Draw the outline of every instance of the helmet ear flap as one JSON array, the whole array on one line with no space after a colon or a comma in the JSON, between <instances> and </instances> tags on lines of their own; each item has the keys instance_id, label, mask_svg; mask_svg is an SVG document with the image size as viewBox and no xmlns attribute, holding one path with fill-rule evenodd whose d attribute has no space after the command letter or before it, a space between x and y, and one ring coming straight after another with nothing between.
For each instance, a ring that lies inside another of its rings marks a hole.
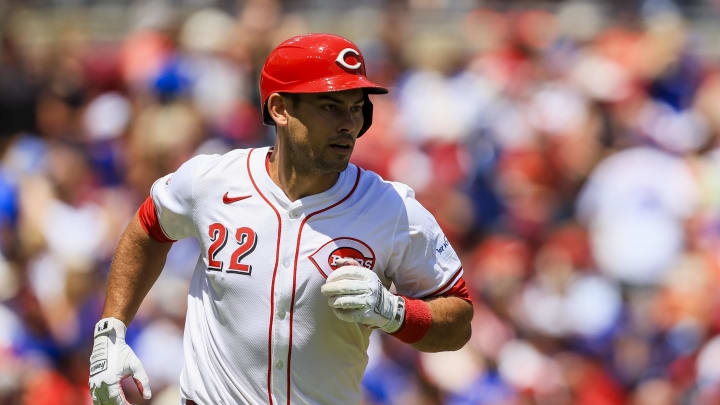
<instances>
[{"instance_id":1,"label":"helmet ear flap","mask_svg":"<svg viewBox=\"0 0 720 405\"><path fill-rule=\"evenodd\" d=\"M368 130L372 123L373 111L373 105L369 98L367 90L364 95L364 101L362 110L363 114L364 122L363 120L363 125L358 135L358 138L364 134Z\"/></svg>"}]
</instances>

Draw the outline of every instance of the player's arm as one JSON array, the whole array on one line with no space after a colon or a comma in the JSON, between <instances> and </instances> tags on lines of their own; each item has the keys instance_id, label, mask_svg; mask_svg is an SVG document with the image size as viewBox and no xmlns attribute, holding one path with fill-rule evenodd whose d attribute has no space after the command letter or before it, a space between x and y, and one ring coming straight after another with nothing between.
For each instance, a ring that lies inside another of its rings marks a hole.
<instances>
[{"instance_id":1,"label":"player's arm","mask_svg":"<svg viewBox=\"0 0 720 405\"><path fill-rule=\"evenodd\" d=\"M409 196L404 200L404 211L398 215L402 224L396 228L397 239L393 243L396 259L384 273L393 282L402 295L393 294L381 283L377 274L362 267L351 261L341 266L330 274L321 290L328 298L328 303L337 317L345 321L362 323L370 326L377 327L420 350L428 352L458 350L469 340L471 333L472 305L463 279L460 260L432 215L413 198Z\"/></svg>"},{"instance_id":2,"label":"player's arm","mask_svg":"<svg viewBox=\"0 0 720 405\"><path fill-rule=\"evenodd\" d=\"M471 322L473 315L473 307L471 303L461 298L453 296L444 296L425 300L430 314L430 326L418 341L411 345L418 350L425 352L454 351L461 348L468 342L471 336ZM404 324L398 332L402 333L403 326L408 328L410 324ZM406 311L406 323L409 315Z\"/></svg>"},{"instance_id":3,"label":"player's arm","mask_svg":"<svg viewBox=\"0 0 720 405\"><path fill-rule=\"evenodd\" d=\"M138 210L122 236L112 262L103 313L103 317L115 317L127 325L132 321L142 301L160 274L173 241L193 235L192 211L193 207L192 196L194 173L197 167L213 158L207 155L200 155L189 160L179 167L176 172L158 179L153 185L149 196Z\"/></svg>"},{"instance_id":4,"label":"player's arm","mask_svg":"<svg viewBox=\"0 0 720 405\"><path fill-rule=\"evenodd\" d=\"M102 318L113 317L118 319L128 326L132 321L142 301L160 274L164 266L167 255L173 243L161 242L151 237L141 224L140 216L137 212L125 230L120 240L112 262L109 276Z\"/></svg>"},{"instance_id":5,"label":"player's arm","mask_svg":"<svg viewBox=\"0 0 720 405\"><path fill-rule=\"evenodd\" d=\"M154 183L149 196L131 220L120 239L111 266L102 318L95 326L93 348L90 359L90 372L89 385L94 405L127 405L119 380L129 376L133 377L140 391L146 399L151 397L148 377L139 359L125 341L127 327L133 319L141 303L161 272L172 242L192 235L192 180L195 166L204 158L194 158L183 164L175 173L159 179Z\"/></svg>"},{"instance_id":6,"label":"player's arm","mask_svg":"<svg viewBox=\"0 0 720 405\"><path fill-rule=\"evenodd\" d=\"M355 322L379 328L388 333L422 351L431 352L459 350L469 340L471 333L470 321L473 315L473 308L466 294L461 293L465 285L461 279L451 291L461 296L448 295L422 300L394 294L384 287L375 273L359 265L351 259L341 259L340 267L331 273L320 290L328 299L328 304L339 319L350 322Z\"/></svg>"},{"instance_id":7,"label":"player's arm","mask_svg":"<svg viewBox=\"0 0 720 405\"><path fill-rule=\"evenodd\" d=\"M102 318L95 326L93 350L90 359L90 371L89 386L94 405L116 404L123 405L127 403L119 381L127 376L132 376L141 394L147 399L151 397L149 380L142 364L131 348L125 342L125 334L128 326L133 319L141 303L163 269L167 254L172 244L170 240L158 240L150 229L142 214L154 209L152 200L148 199L131 220L120 239L111 266Z\"/></svg>"}]
</instances>

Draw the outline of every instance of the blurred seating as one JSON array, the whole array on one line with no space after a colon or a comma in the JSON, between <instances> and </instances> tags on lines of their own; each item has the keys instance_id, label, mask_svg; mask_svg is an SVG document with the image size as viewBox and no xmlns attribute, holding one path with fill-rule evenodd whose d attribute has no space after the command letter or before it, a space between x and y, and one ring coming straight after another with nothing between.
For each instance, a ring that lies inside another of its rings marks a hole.
<instances>
[{"instance_id":1,"label":"blurred seating","mask_svg":"<svg viewBox=\"0 0 720 405\"><path fill-rule=\"evenodd\" d=\"M720 51L717 47L718 1L679 2L650 0L613 3L573 1L502 3L502 7L470 8L472 2L427 0L355 2L254 0L243 2L134 2L129 8L110 2L0 2L0 404L89 405L87 378L92 326L100 315L109 263L120 233L154 181L191 156L273 143L273 130L261 125L256 77L269 50L291 34L328 30L354 39L365 52L370 77L392 89L389 96L375 98L374 125L357 145L353 161L390 179L408 183L440 223L463 260L466 280L476 303L472 341L460 352L423 355L385 335L373 336L365 382L366 404L537 405L655 405L720 403L720 153ZM128 331L128 342L137 350L149 373L155 398L144 402L128 388L128 396L147 404L176 404L187 286L199 248L192 240L174 245L164 271Z\"/></svg>"}]
</instances>

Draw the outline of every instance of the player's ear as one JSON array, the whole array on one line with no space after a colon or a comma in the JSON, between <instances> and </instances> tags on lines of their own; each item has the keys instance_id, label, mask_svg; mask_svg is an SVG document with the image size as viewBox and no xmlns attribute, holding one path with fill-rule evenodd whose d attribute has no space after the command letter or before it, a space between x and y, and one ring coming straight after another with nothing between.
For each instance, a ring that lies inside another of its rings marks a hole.
<instances>
[{"instance_id":1,"label":"player's ear","mask_svg":"<svg viewBox=\"0 0 720 405\"><path fill-rule=\"evenodd\" d=\"M288 105L285 98L278 93L273 93L268 97L267 104L268 112L271 117L278 127L287 126L288 122Z\"/></svg>"}]
</instances>

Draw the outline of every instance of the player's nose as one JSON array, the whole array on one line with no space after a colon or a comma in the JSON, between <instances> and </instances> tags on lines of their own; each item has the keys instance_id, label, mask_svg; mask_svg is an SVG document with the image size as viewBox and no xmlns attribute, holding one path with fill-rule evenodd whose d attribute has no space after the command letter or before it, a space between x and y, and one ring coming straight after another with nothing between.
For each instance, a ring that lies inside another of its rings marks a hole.
<instances>
[{"instance_id":1,"label":"player's nose","mask_svg":"<svg viewBox=\"0 0 720 405\"><path fill-rule=\"evenodd\" d=\"M338 112L337 119L337 129L336 127L338 133L347 133L355 135L358 133L363 123L363 119L361 115L355 114L351 108L342 109Z\"/></svg>"}]
</instances>

